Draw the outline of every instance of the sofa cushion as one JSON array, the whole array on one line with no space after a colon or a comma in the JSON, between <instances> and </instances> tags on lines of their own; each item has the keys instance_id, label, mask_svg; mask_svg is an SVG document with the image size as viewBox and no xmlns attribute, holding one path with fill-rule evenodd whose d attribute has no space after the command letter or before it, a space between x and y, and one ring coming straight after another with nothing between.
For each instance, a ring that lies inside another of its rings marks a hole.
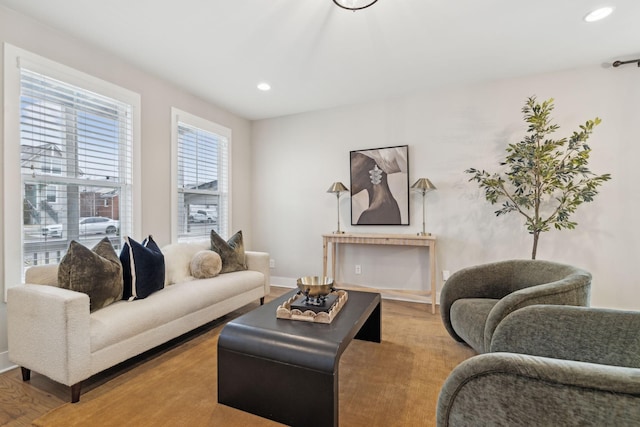
<instances>
[{"instance_id":1,"label":"sofa cushion","mask_svg":"<svg viewBox=\"0 0 640 427\"><path fill-rule=\"evenodd\" d=\"M190 266L191 275L197 279L210 278L217 276L220 272L222 268L222 260L218 253L210 250L196 252L191 261Z\"/></svg>"},{"instance_id":2,"label":"sofa cushion","mask_svg":"<svg viewBox=\"0 0 640 427\"><path fill-rule=\"evenodd\" d=\"M130 303L123 301L117 302L104 309L91 314L91 353L95 352L113 345L117 345L139 335L133 342L138 345L146 339L152 339L156 329L169 328L181 322L188 322L185 318L196 316L198 312L211 310L219 306L222 314L235 309L234 304L243 299L242 295L263 289L265 277L261 272L248 270L239 272L234 272L212 278L177 283L151 295L147 298ZM233 307L229 309L223 307Z\"/></svg>"},{"instance_id":3,"label":"sofa cushion","mask_svg":"<svg viewBox=\"0 0 640 427\"><path fill-rule=\"evenodd\" d=\"M154 292L163 288L165 272L164 257L161 251L150 235L140 243L127 236L120 255L120 259L122 263L124 280L123 299L132 300L145 298Z\"/></svg>"},{"instance_id":4,"label":"sofa cushion","mask_svg":"<svg viewBox=\"0 0 640 427\"><path fill-rule=\"evenodd\" d=\"M247 270L242 232L241 230L237 232L227 241L226 241L215 232L215 230L211 230L211 249L220 255L222 262L222 269L220 273L225 273L237 271Z\"/></svg>"},{"instance_id":5,"label":"sofa cushion","mask_svg":"<svg viewBox=\"0 0 640 427\"><path fill-rule=\"evenodd\" d=\"M43 265L38 265L30 267L26 270L25 275L25 283L30 284L38 284L45 285L58 286L58 264L45 264Z\"/></svg>"},{"instance_id":6,"label":"sofa cushion","mask_svg":"<svg viewBox=\"0 0 640 427\"><path fill-rule=\"evenodd\" d=\"M109 239L106 237L90 249L72 239L67 252L59 263L58 270L58 287L85 293L89 296L91 313L116 301L122 299L123 289L123 276L121 263Z\"/></svg>"}]
</instances>

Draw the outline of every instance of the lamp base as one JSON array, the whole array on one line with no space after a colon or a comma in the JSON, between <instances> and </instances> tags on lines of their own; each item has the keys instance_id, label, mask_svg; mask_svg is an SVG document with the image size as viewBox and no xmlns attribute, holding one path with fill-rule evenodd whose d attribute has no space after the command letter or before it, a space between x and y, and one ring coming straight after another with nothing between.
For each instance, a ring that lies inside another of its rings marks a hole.
<instances>
[{"instance_id":1,"label":"lamp base","mask_svg":"<svg viewBox=\"0 0 640 427\"><path fill-rule=\"evenodd\" d=\"M342 231L334 231L331 233L336 234L343 234L346 232Z\"/></svg>"},{"instance_id":2,"label":"lamp base","mask_svg":"<svg viewBox=\"0 0 640 427\"><path fill-rule=\"evenodd\" d=\"M431 233L429 232L418 232L417 235L420 236L431 236Z\"/></svg>"}]
</instances>

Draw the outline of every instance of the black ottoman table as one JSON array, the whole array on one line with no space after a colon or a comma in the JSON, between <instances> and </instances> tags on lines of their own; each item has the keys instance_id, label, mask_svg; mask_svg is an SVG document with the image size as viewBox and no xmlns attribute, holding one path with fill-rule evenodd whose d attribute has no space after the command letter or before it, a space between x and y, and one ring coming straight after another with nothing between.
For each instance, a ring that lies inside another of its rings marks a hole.
<instances>
[{"instance_id":1,"label":"black ottoman table","mask_svg":"<svg viewBox=\"0 0 640 427\"><path fill-rule=\"evenodd\" d=\"M330 324L325 324L276 318L276 308L298 292L293 291L228 323L221 332L218 343L218 402L248 412L292 426L338 426L338 370L340 357L353 338L380 343L381 338L381 299L378 293L348 291L348 300Z\"/></svg>"}]
</instances>

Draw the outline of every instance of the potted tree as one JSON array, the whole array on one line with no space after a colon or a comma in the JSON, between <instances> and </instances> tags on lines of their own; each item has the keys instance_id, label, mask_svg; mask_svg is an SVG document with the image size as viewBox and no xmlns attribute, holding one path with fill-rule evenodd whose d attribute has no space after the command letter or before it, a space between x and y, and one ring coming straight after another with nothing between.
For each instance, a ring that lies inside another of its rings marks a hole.
<instances>
[{"instance_id":1,"label":"potted tree","mask_svg":"<svg viewBox=\"0 0 640 427\"><path fill-rule=\"evenodd\" d=\"M538 242L541 233L549 231L552 226L558 229L574 229L577 224L569 218L583 202L591 202L598 193L598 187L611 178L610 174L595 175L587 166L591 151L587 141L595 127L602 121L598 118L588 120L568 138L552 139L551 135L560 127L552 122L550 116L554 106L552 98L541 103L533 96L528 98L522 110L528 129L522 141L508 145L506 159L500 163L506 169L501 173L491 173L473 168L464 171L471 175L470 181L476 181L485 192L486 199L492 204L502 202L501 208L494 213L498 216L512 212L516 212L524 216L527 229L533 236L532 260L536 258Z\"/></svg>"}]
</instances>

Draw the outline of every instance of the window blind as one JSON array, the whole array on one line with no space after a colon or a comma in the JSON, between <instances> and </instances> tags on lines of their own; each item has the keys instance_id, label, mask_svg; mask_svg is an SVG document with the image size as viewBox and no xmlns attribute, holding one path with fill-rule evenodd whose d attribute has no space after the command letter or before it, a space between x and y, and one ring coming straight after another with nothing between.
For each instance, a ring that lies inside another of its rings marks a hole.
<instances>
[{"instance_id":1,"label":"window blind","mask_svg":"<svg viewBox=\"0 0 640 427\"><path fill-rule=\"evenodd\" d=\"M178 239L183 241L198 237L209 236L211 229L214 229L225 238L228 233L229 199L228 195L229 183L229 140L226 136L200 128L182 121L178 121L177 132L177 182L178 200L177 207Z\"/></svg>"},{"instance_id":2,"label":"window blind","mask_svg":"<svg viewBox=\"0 0 640 427\"><path fill-rule=\"evenodd\" d=\"M25 267L36 264L59 262L72 238L90 248L107 235L116 248L120 247L120 235L129 234L132 228L132 105L76 86L23 67L20 71L20 165L22 181L23 255Z\"/></svg>"}]
</instances>

